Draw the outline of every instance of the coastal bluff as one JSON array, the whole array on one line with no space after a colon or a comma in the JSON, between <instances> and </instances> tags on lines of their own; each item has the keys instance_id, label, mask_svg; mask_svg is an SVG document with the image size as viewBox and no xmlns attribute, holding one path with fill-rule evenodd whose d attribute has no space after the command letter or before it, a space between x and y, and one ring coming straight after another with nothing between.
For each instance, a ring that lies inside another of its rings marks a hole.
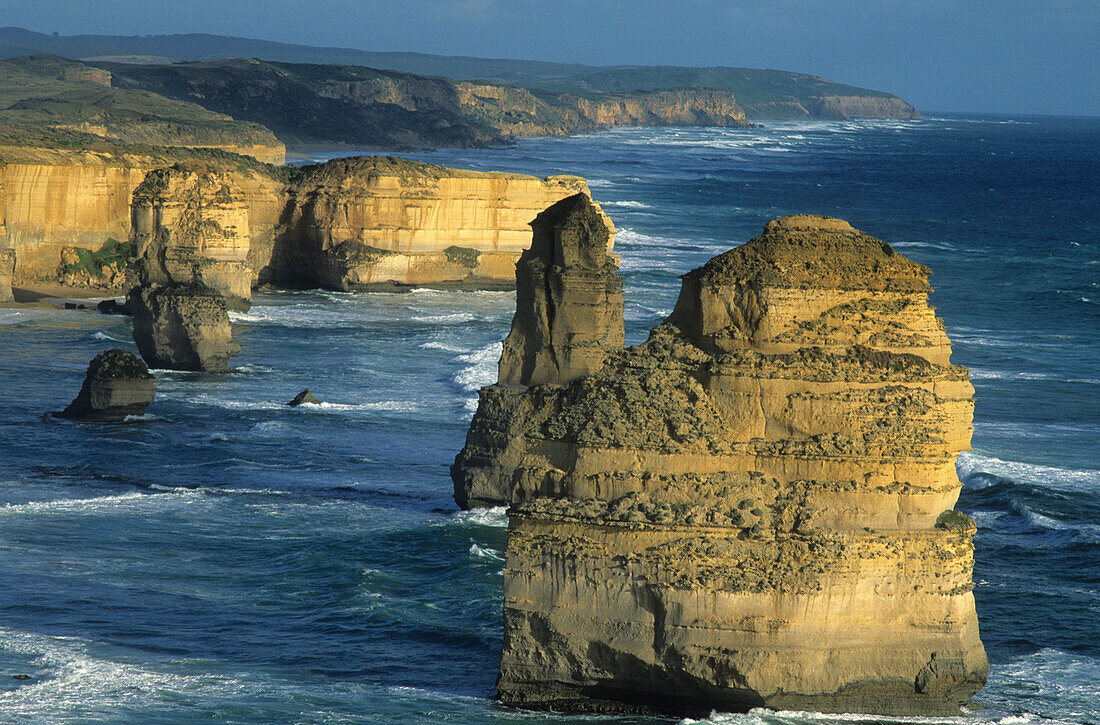
<instances>
[{"instance_id":1,"label":"coastal bluff","mask_svg":"<svg viewBox=\"0 0 1100 725\"><path fill-rule=\"evenodd\" d=\"M464 507L509 504L504 590L504 641L497 689L504 703L528 708L585 711L659 711L678 715L765 708L923 716L954 715L984 683L988 669L972 596L974 522L953 509L961 487L953 461L971 442L973 406L968 371L950 363L950 342L928 302L930 271L839 219L800 215L770 221L762 234L685 275L676 307L643 344L623 348L616 264L608 249L612 227L582 203L534 233L550 240L556 268L539 278L521 263L516 317L502 356L500 383L484 388L464 446L452 468L457 502ZM564 343L584 339L583 364L561 367L515 364L522 360L560 359ZM570 315L566 326L544 325L577 300L603 305L601 315ZM587 282L579 296L553 282L577 270ZM544 283L547 294L524 294L525 278ZM605 250L601 265L590 264L595 249Z\"/></svg>"}]
</instances>

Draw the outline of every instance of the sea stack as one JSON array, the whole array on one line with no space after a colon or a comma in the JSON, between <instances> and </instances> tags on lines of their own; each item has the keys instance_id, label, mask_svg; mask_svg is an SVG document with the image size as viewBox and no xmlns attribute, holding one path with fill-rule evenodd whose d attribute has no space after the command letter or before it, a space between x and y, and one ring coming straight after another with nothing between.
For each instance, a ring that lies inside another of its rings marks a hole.
<instances>
[{"instance_id":1,"label":"sea stack","mask_svg":"<svg viewBox=\"0 0 1100 725\"><path fill-rule=\"evenodd\" d=\"M247 309L250 304L252 272L246 261L250 244L248 210L241 197L216 172L202 165L178 166L152 171L133 193L131 239L136 259L132 263L135 286L129 291L127 303L133 314L133 337L144 360L156 368L213 372L227 372L229 358L241 349L233 341L228 309Z\"/></svg>"},{"instance_id":2,"label":"sea stack","mask_svg":"<svg viewBox=\"0 0 1100 725\"><path fill-rule=\"evenodd\" d=\"M504 606L505 633L498 687L503 702L523 707L607 711L662 711L679 715L756 707L892 715L954 715L984 683L988 668L980 638L972 593L973 521L952 510L961 487L954 468L956 455L969 447L973 407L968 371L950 363L950 342L927 300L929 270L839 219L798 215L768 222L763 234L686 274L675 310L644 344L624 349L603 345L603 365L566 381L507 382L484 389L466 443L452 470L460 505L510 504ZM537 318L520 298L516 323Z\"/></svg>"},{"instance_id":3,"label":"sea stack","mask_svg":"<svg viewBox=\"0 0 1100 725\"><path fill-rule=\"evenodd\" d=\"M123 422L127 417L143 415L147 406L153 402L155 394L155 381L145 364L135 354L119 349L112 349L99 354L91 362L77 398L61 412L54 413L54 417L97 422Z\"/></svg>"},{"instance_id":4,"label":"sea stack","mask_svg":"<svg viewBox=\"0 0 1100 725\"><path fill-rule=\"evenodd\" d=\"M232 341L232 330L228 315L225 297L220 293L197 283L186 284L154 285L136 287L129 293L128 302L133 315L133 337L143 358L154 368L211 372L227 372L229 358L240 351L240 347Z\"/></svg>"}]
</instances>

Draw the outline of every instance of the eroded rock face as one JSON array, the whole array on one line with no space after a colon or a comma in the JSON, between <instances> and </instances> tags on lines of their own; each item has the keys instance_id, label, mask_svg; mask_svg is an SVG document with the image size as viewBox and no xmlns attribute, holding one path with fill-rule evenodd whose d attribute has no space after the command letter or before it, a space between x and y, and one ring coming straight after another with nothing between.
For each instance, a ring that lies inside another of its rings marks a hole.
<instances>
[{"instance_id":1,"label":"eroded rock face","mask_svg":"<svg viewBox=\"0 0 1100 725\"><path fill-rule=\"evenodd\" d=\"M562 384L497 385L484 389L465 447L452 469L461 505L511 504L505 575L505 635L498 688L504 702L528 707L591 710L667 710L678 714L757 707L888 714L952 715L983 685L988 668L978 632L971 587L973 522L951 510L960 490L953 460L970 443L973 391L965 369L949 363L950 343L927 301L929 271L838 219L790 217L770 222L762 235L686 275L675 311L644 344L623 350L606 349L602 367Z\"/></svg>"},{"instance_id":2,"label":"eroded rock face","mask_svg":"<svg viewBox=\"0 0 1100 725\"><path fill-rule=\"evenodd\" d=\"M256 259L260 282L297 282L346 291L387 284L497 286L512 279L516 260L529 243L528 224L539 212L564 197L588 190L580 177L558 176L542 179L523 175L456 170L390 157L354 157L305 168L287 184L287 203L266 259Z\"/></svg>"},{"instance_id":3,"label":"eroded rock face","mask_svg":"<svg viewBox=\"0 0 1100 725\"><path fill-rule=\"evenodd\" d=\"M521 256L516 268L517 310L509 336L505 339L499 367L499 382L504 385L528 385L544 383L562 383L599 369L607 349L623 347L623 313L622 278L617 274L619 259L611 253L615 232L612 222L587 194L576 194L560 201L538 215L532 223L533 237L531 247Z\"/></svg>"},{"instance_id":4,"label":"eroded rock face","mask_svg":"<svg viewBox=\"0 0 1100 725\"><path fill-rule=\"evenodd\" d=\"M12 283L16 261L15 250L0 248L0 302L7 302L13 300L12 289Z\"/></svg>"},{"instance_id":5,"label":"eroded rock face","mask_svg":"<svg viewBox=\"0 0 1100 725\"><path fill-rule=\"evenodd\" d=\"M141 416L155 398L155 382L147 367L138 357L127 351L119 349L112 349L99 354L91 362L77 398L64 410L53 415L60 418L101 422L121 422L132 416Z\"/></svg>"},{"instance_id":6,"label":"eroded rock face","mask_svg":"<svg viewBox=\"0 0 1100 725\"><path fill-rule=\"evenodd\" d=\"M174 284L166 286L154 285L137 287L131 290L128 301L133 314L133 336L142 356L150 366L157 368L214 372L227 372L229 358L239 352L239 346L232 341L232 332L224 296L218 292L197 284Z\"/></svg>"},{"instance_id":7,"label":"eroded rock face","mask_svg":"<svg viewBox=\"0 0 1100 725\"><path fill-rule=\"evenodd\" d=\"M150 172L134 192L131 213L132 243L140 265L143 284L199 284L221 293L231 309L247 309L250 304L253 274L248 262L252 234L249 203L253 187L260 186L273 195L279 195L281 190L275 181L253 171L241 170L232 173L206 165L176 165Z\"/></svg>"}]
</instances>

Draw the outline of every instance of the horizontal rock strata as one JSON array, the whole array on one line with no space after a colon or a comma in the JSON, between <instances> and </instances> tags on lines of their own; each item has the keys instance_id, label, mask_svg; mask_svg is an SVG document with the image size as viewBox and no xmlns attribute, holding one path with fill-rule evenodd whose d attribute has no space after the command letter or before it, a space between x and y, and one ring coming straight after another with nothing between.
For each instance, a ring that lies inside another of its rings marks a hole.
<instances>
[{"instance_id":1,"label":"horizontal rock strata","mask_svg":"<svg viewBox=\"0 0 1100 725\"><path fill-rule=\"evenodd\" d=\"M238 353L240 349L232 340L232 331L227 311L226 299L221 293L198 284L172 284L164 286L154 285L134 287L127 298L133 315L133 337L141 355L154 368L214 372L227 372L229 358Z\"/></svg>"},{"instance_id":2,"label":"horizontal rock strata","mask_svg":"<svg viewBox=\"0 0 1100 725\"><path fill-rule=\"evenodd\" d=\"M505 580L505 636L498 687L504 702L525 707L588 710L661 710L678 714L758 707L899 715L953 715L982 686L988 668L979 636L971 587L973 522L952 510L960 489L953 459L970 444L973 392L966 369L950 364L950 343L927 301L929 271L838 219L789 217L768 223L762 235L687 274L674 313L641 345L621 350L609 335L597 370L539 384L510 379L484 389L466 443L452 470L460 505L511 504ZM531 334L533 316L521 298L515 323Z\"/></svg>"}]
</instances>

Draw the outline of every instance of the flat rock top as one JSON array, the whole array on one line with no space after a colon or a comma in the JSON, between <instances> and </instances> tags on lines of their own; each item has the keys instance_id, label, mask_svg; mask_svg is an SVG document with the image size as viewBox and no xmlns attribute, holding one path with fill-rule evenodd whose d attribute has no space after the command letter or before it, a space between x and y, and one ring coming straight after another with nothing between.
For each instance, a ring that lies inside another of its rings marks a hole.
<instances>
[{"instance_id":1,"label":"flat rock top","mask_svg":"<svg viewBox=\"0 0 1100 725\"><path fill-rule=\"evenodd\" d=\"M931 289L927 279L931 272L927 267L907 259L894 251L888 244L855 229L845 220L813 215L794 215L772 220L765 225L764 233L741 246L719 255L686 276L714 286L744 283L783 288L893 291L900 292L927 292Z\"/></svg>"}]
</instances>

